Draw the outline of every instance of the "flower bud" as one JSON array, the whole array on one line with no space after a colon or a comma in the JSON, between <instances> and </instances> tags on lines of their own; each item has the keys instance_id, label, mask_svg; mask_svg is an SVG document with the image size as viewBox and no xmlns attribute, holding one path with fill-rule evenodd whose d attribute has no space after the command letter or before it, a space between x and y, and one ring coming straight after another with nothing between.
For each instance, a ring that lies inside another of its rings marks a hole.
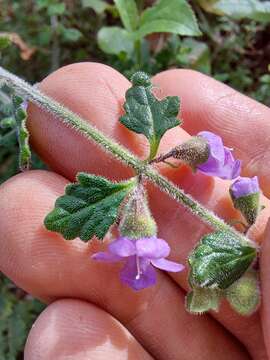
<instances>
[{"instance_id":1,"label":"flower bud","mask_svg":"<svg viewBox=\"0 0 270 360\"><path fill-rule=\"evenodd\" d=\"M173 150L173 157L177 159L179 159L189 165L193 168L195 168L200 164L202 164L206 162L209 156L209 149L207 141L203 138L198 136L194 136L189 140L178 146Z\"/></svg>"},{"instance_id":2,"label":"flower bud","mask_svg":"<svg viewBox=\"0 0 270 360\"><path fill-rule=\"evenodd\" d=\"M120 223L119 228L121 235L127 237L134 239L139 239L139 238L155 236L157 233L157 228L156 223L151 214L145 192L143 186L139 185L130 196L128 201L123 210L123 216Z\"/></svg>"},{"instance_id":3,"label":"flower bud","mask_svg":"<svg viewBox=\"0 0 270 360\"><path fill-rule=\"evenodd\" d=\"M260 190L257 176L251 178L245 177L241 177L232 184L230 188L230 194L235 208L241 211L241 212L245 218L249 225L251 225L255 223L259 211L260 203Z\"/></svg>"},{"instance_id":4,"label":"flower bud","mask_svg":"<svg viewBox=\"0 0 270 360\"><path fill-rule=\"evenodd\" d=\"M226 297L233 309L241 315L248 316L255 312L258 308L260 303L260 293L257 273L253 270L249 270L249 271L245 273L242 277L230 286L226 291Z\"/></svg>"},{"instance_id":5,"label":"flower bud","mask_svg":"<svg viewBox=\"0 0 270 360\"><path fill-rule=\"evenodd\" d=\"M223 179L233 179L239 176L241 168L241 163L239 160L235 160L232 154L232 150L224 146L221 138L213 133L207 131L203 131L186 142L177 147L171 151L171 156L172 156L183 161L189 165L194 169L207 175L219 177Z\"/></svg>"}]
</instances>

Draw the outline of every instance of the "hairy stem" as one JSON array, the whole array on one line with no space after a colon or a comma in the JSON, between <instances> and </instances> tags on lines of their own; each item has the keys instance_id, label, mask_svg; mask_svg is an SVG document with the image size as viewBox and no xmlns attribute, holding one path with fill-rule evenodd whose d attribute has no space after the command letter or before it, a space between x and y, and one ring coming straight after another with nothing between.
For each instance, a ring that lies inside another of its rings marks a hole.
<instances>
[{"instance_id":1,"label":"hairy stem","mask_svg":"<svg viewBox=\"0 0 270 360\"><path fill-rule=\"evenodd\" d=\"M112 155L125 164L131 167L141 176L147 179L178 202L185 206L195 215L216 230L223 230L231 232L238 236L244 242L250 244L250 240L237 231L213 213L205 208L190 196L185 193L166 178L161 175L154 169L121 145L111 139L79 116L56 101L45 95L37 89L11 73L0 67L0 79L5 81L21 95L53 115L65 124L84 135L87 139L92 140Z\"/></svg>"}]
</instances>

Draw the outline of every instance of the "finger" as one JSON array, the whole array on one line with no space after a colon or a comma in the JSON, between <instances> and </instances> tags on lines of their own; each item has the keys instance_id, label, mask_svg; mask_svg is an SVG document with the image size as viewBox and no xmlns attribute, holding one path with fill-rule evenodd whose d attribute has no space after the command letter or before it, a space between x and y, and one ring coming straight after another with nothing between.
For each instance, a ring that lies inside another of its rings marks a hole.
<instances>
[{"instance_id":1,"label":"finger","mask_svg":"<svg viewBox=\"0 0 270 360\"><path fill-rule=\"evenodd\" d=\"M7 182L0 188L1 208L0 226L1 242L0 263L1 270L20 286L37 297L51 301L57 298L73 297L87 300L103 308L126 326L129 330L152 355L158 359L193 359L197 357L203 360L211 358L228 359L227 353L222 350L227 349L234 359L242 359L247 357L239 345L234 341L226 330L209 316L199 317L193 317L186 312L184 306L184 294L180 288L164 274L159 274L158 285L137 293L121 285L119 278L119 270L122 264L103 264L89 260L90 256L102 247L100 243L94 242L87 244L79 240L65 241L60 235L46 231L42 225L45 215L52 207L57 197L63 192L66 180L53 173L36 171L19 175Z\"/></svg>"},{"instance_id":2,"label":"finger","mask_svg":"<svg viewBox=\"0 0 270 360\"><path fill-rule=\"evenodd\" d=\"M109 359L120 360L135 360L140 359L145 360L149 360L153 359L127 330L115 319L106 312L91 304L83 301L68 299L66 300L60 300L50 305L39 317L36 321L31 330L26 344L25 353L25 360L65 360L69 359L84 360L88 359L95 360L105 360Z\"/></svg>"},{"instance_id":3,"label":"finger","mask_svg":"<svg viewBox=\"0 0 270 360\"><path fill-rule=\"evenodd\" d=\"M262 247L261 254L261 260L260 264L261 270L262 296L262 303L261 318L263 327L264 337L268 356L270 359L270 308L269 304L270 292L270 268L269 264L270 248L270 221L268 221L267 227L265 231L265 236Z\"/></svg>"},{"instance_id":4,"label":"finger","mask_svg":"<svg viewBox=\"0 0 270 360\"><path fill-rule=\"evenodd\" d=\"M221 83L201 73L190 70L183 70L175 69L162 72L153 78L153 83L161 89L159 91L161 96L170 95L179 95L182 101L182 114L184 121L183 128L189 133L193 135L203 130L208 130L218 134L223 138L226 145L235 149L235 155L243 161L243 174L247 176L252 176L259 175L260 179L260 183L266 195L270 195L270 169L267 165L270 160L270 152L268 151L270 143L270 109L267 107Z\"/></svg>"},{"instance_id":5,"label":"finger","mask_svg":"<svg viewBox=\"0 0 270 360\"><path fill-rule=\"evenodd\" d=\"M121 125L118 120L122 107L125 92L129 84L119 73L103 65L86 63L73 65L63 68L46 78L41 85L44 91L58 100L93 123L103 131L134 151L147 152L143 137L135 135ZM83 140L81 136L61 124L57 120L32 106L30 110L30 124L33 142L40 153L55 170L69 178L72 179L77 171L83 170L104 175L112 178L122 178L128 176L127 169L111 160L107 155L97 152L96 146ZM170 242L172 249L172 257L184 261L192 248L206 230L199 220L195 220L189 213L178 206L164 194L156 190L151 192L151 204L159 224L160 235ZM182 167L181 172L170 169L162 169L164 174L206 206L213 210L226 219L230 219L240 217L232 207L228 194L228 183L198 174L194 175L187 167ZM219 320L248 346L254 347L258 345L261 332L259 322L254 319L244 320L227 312L219 314ZM162 151L167 150L190 136L180 128L175 128L166 134L162 143ZM259 241L263 233L264 226L269 212L269 205L265 203L266 207L254 229L254 238ZM186 274L182 274L176 281L186 288ZM250 342L251 334L258 337L258 341Z\"/></svg>"},{"instance_id":6,"label":"finger","mask_svg":"<svg viewBox=\"0 0 270 360\"><path fill-rule=\"evenodd\" d=\"M143 154L146 146L138 142L138 137L122 126L118 126L115 120L119 118L122 112L122 102L125 92L130 85L127 79L111 68L97 63L82 63L64 67L53 73L39 84L40 88L58 101L77 113L108 135L116 139L125 146L130 148L139 154ZM118 172L123 176L132 174L131 170L125 167L98 147L88 141L80 134L62 124L59 120L30 104L28 109L29 117L28 125L31 135L32 144L47 164L58 173L72 180L80 167L80 171L94 171L104 176L117 178Z\"/></svg>"}]
</instances>

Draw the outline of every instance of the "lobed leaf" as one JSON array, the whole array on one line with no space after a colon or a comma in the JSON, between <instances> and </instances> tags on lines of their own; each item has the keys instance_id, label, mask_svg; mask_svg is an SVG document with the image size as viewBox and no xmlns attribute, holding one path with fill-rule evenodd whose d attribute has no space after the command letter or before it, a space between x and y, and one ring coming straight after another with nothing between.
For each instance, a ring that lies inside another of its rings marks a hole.
<instances>
[{"instance_id":1,"label":"lobed leaf","mask_svg":"<svg viewBox=\"0 0 270 360\"><path fill-rule=\"evenodd\" d=\"M86 242L94 236L100 239L104 237L110 227L117 220L119 206L135 184L134 180L117 183L112 182L102 177L83 173L79 173L77 177L78 183L68 185L65 190L65 195L59 197L56 201L54 210L46 216L44 223L47 229L61 233L65 239L70 240L79 237Z\"/></svg>"},{"instance_id":2,"label":"lobed leaf","mask_svg":"<svg viewBox=\"0 0 270 360\"><path fill-rule=\"evenodd\" d=\"M191 268L190 273L190 280L191 286L208 287L226 289L242 276L250 266L256 257L256 249L253 247L246 244L242 244L238 237L229 232L219 231L204 236L189 257L189 263Z\"/></svg>"},{"instance_id":3,"label":"lobed leaf","mask_svg":"<svg viewBox=\"0 0 270 360\"><path fill-rule=\"evenodd\" d=\"M120 122L129 129L139 134L143 134L149 141L151 149L150 150L150 160L155 156L161 139L165 132L170 129L180 125L180 122L177 118L180 106L180 101L178 96L169 96L159 101L152 93L152 87L150 81L138 83L134 82L135 78L146 74L140 73L136 73L133 77L133 85L126 93L126 100L124 107L126 114L120 118Z\"/></svg>"}]
</instances>

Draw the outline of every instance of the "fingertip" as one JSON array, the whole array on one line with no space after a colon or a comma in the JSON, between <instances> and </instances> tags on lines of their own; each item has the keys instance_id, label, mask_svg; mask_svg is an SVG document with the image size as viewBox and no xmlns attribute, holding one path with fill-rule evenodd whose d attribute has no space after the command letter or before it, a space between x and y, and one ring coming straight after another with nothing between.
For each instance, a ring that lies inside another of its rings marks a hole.
<instances>
[{"instance_id":1,"label":"fingertip","mask_svg":"<svg viewBox=\"0 0 270 360\"><path fill-rule=\"evenodd\" d=\"M67 182L63 177L54 173L46 171L31 171L19 174L11 178L0 187L1 208L0 221L0 243L1 247L0 258L0 270L12 279L15 283L19 284L25 289L30 291L29 286L34 289L32 294L37 294L41 296L46 293L45 299L47 296L47 289L41 283L41 276L43 281L47 282L47 277L50 271L53 271L53 266L47 268L50 260L52 265L56 262L55 255L56 248L61 248L64 252L65 242L58 234L48 232L43 224L44 217L52 208L55 200L58 195L62 193ZM54 250L49 252L47 244L43 239L50 238ZM47 257L48 264L46 265L40 260ZM33 239L29 243L28 239Z\"/></svg>"},{"instance_id":2,"label":"fingertip","mask_svg":"<svg viewBox=\"0 0 270 360\"><path fill-rule=\"evenodd\" d=\"M55 360L70 359L83 360L87 359L98 360L111 358L116 360L129 359L152 359L143 349L140 345L121 324L106 312L91 304L83 301L70 299L64 299L52 303L38 318L32 328L28 337L25 349L25 360L46 360L51 359Z\"/></svg>"}]
</instances>

